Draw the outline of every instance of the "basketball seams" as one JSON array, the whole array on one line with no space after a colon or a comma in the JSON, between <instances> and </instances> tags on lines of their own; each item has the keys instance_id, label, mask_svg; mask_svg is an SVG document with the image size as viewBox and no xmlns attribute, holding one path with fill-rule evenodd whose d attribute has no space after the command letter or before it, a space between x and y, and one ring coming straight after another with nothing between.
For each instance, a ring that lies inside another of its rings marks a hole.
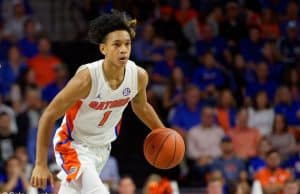
<instances>
[{"instance_id":1,"label":"basketball seams","mask_svg":"<svg viewBox=\"0 0 300 194\"><path fill-rule=\"evenodd\" d=\"M153 140L156 134L152 134L154 135L149 135L151 136L147 135L150 136L145 138L149 140L147 141L150 142L149 144L148 142L144 147L144 152L147 152L148 149L147 149L150 143L151 143L152 142L152 138Z\"/></svg>"},{"instance_id":2,"label":"basketball seams","mask_svg":"<svg viewBox=\"0 0 300 194\"><path fill-rule=\"evenodd\" d=\"M153 163L154 167L157 160L158 156L161 151L161 150L163 147L163 146L168 138L171 134L170 132L164 139L161 144L158 150L154 159Z\"/></svg>"},{"instance_id":3,"label":"basketball seams","mask_svg":"<svg viewBox=\"0 0 300 194\"><path fill-rule=\"evenodd\" d=\"M177 145L176 140L176 134L172 135L174 136L174 151L173 155L172 160L169 161L168 166L171 166L169 165L173 164L175 158L176 152L176 143ZM173 165L172 166L173 168Z\"/></svg>"}]
</instances>

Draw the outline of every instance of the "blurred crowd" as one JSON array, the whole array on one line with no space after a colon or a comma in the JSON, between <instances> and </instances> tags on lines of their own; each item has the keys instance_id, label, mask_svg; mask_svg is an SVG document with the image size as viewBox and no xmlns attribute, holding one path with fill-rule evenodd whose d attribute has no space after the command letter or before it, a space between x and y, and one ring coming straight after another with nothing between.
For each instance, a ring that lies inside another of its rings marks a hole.
<instances>
[{"instance_id":1,"label":"blurred crowd","mask_svg":"<svg viewBox=\"0 0 300 194\"><path fill-rule=\"evenodd\" d=\"M125 11L138 20L137 36L132 45L132 60L149 71L150 81L148 91L149 100L167 126L176 130L184 137L186 145L186 156L179 169L175 182L181 186L188 187L207 188L206 193L211 194L258 194L263 192L267 194L295 194L299 192L297 180L300 176L300 15L300 0L242 0L238 1L212 0L181 0L123 1L69 0L69 7L73 21L76 26L77 42L85 38L89 20L103 12L110 11L113 7ZM0 166L0 191L22 192L32 190L28 182L35 157L35 142L39 117L46 106L64 86L69 78L68 67L61 58L52 53L52 43L31 6L29 0L0 0ZM135 190L134 180L128 175L119 177L118 162L111 156L104 171L103 179L111 189L124 194L133 194ZM172 193L173 182L167 178L154 175L145 185L144 192L149 194ZM55 173L60 169L54 163L53 150L49 149L49 162L51 171ZM47 188L49 192L56 192L60 184L57 179L55 188Z\"/></svg>"}]
</instances>

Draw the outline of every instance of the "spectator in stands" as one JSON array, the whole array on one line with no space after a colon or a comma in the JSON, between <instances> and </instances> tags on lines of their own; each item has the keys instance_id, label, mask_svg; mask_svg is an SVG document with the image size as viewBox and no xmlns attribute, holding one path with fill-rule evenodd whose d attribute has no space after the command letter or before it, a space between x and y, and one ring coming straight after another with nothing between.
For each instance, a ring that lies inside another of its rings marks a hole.
<instances>
[{"instance_id":1,"label":"spectator in stands","mask_svg":"<svg viewBox=\"0 0 300 194\"><path fill-rule=\"evenodd\" d=\"M54 72L54 68L57 64L61 64L61 63L60 59L51 53L51 45L50 40L46 37L42 37L39 39L38 46L39 54L32 58L28 61L28 63L29 67L34 71L36 79L36 84L37 82L38 86L42 87L48 84L53 81L54 81L54 77L55 73Z\"/></svg>"},{"instance_id":2,"label":"spectator in stands","mask_svg":"<svg viewBox=\"0 0 300 194\"><path fill-rule=\"evenodd\" d=\"M14 154L14 150L16 146L16 140L15 135L12 134L10 127L10 119L9 115L5 112L0 112L0 166L6 160Z\"/></svg>"},{"instance_id":3,"label":"spectator in stands","mask_svg":"<svg viewBox=\"0 0 300 194\"><path fill-rule=\"evenodd\" d=\"M156 174L153 174L149 176L145 184L144 185L143 190L143 194L172 194L172 189L170 181L166 178L160 176Z\"/></svg>"},{"instance_id":4,"label":"spectator in stands","mask_svg":"<svg viewBox=\"0 0 300 194\"><path fill-rule=\"evenodd\" d=\"M163 96L163 106L166 110L170 110L171 108L176 106L180 104L183 100L184 96L184 91L186 84L185 78L181 69L182 68L176 67L172 70L172 71L171 75L168 80Z\"/></svg>"},{"instance_id":5,"label":"spectator in stands","mask_svg":"<svg viewBox=\"0 0 300 194\"><path fill-rule=\"evenodd\" d=\"M282 159L286 159L288 156L296 151L296 142L295 137L291 134L290 134L288 130L288 126L285 118L284 115L280 114L276 114L274 121L272 133L268 137L268 139L274 149L275 148L280 154Z\"/></svg>"},{"instance_id":6,"label":"spectator in stands","mask_svg":"<svg viewBox=\"0 0 300 194\"><path fill-rule=\"evenodd\" d=\"M266 40L277 40L280 36L280 30L278 22L276 20L275 15L272 9L268 8L266 8L262 10L261 17L261 26L260 24L261 34L262 38Z\"/></svg>"},{"instance_id":7,"label":"spectator in stands","mask_svg":"<svg viewBox=\"0 0 300 194\"><path fill-rule=\"evenodd\" d=\"M257 155L256 155L253 157L249 158L248 163L248 172L251 179L254 178L254 174L260 170L262 168L266 166L265 159L266 161L266 155L272 148L271 144L270 143L266 137L265 137L261 138L261 139L257 149Z\"/></svg>"},{"instance_id":8,"label":"spectator in stands","mask_svg":"<svg viewBox=\"0 0 300 194\"><path fill-rule=\"evenodd\" d=\"M271 107L268 101L268 97L266 92L264 91L259 91L256 95L254 100L253 101L253 106L249 107L248 109L249 119L248 124L249 122L249 127L258 129L261 135L263 136L271 134L275 114L274 111L273 107Z\"/></svg>"},{"instance_id":9,"label":"spectator in stands","mask_svg":"<svg viewBox=\"0 0 300 194\"><path fill-rule=\"evenodd\" d=\"M16 119L16 114L13 109L9 106L5 104L4 103L4 99L1 95L0 93L0 112L4 112L9 115L10 123L10 128L12 133L16 134L18 131L18 129Z\"/></svg>"},{"instance_id":10,"label":"spectator in stands","mask_svg":"<svg viewBox=\"0 0 300 194\"><path fill-rule=\"evenodd\" d=\"M13 0L13 13L12 17L7 20L5 26L4 34L8 37L15 42L23 37L24 31L24 25L25 21L29 18L29 15L26 14L24 5L22 0ZM42 26L38 25L36 27L39 31L41 27Z\"/></svg>"},{"instance_id":11,"label":"spectator in stands","mask_svg":"<svg viewBox=\"0 0 300 194\"><path fill-rule=\"evenodd\" d=\"M281 22L280 29L281 27L281 33L284 35L286 35L286 28L289 22L291 21L295 21L298 27L300 24L300 20L299 13L300 15L299 8L299 1L295 0L296 1L288 1L288 3L286 7L286 12L284 16L282 18L280 22ZM298 35L299 35L300 31L298 31Z\"/></svg>"},{"instance_id":12,"label":"spectator in stands","mask_svg":"<svg viewBox=\"0 0 300 194\"><path fill-rule=\"evenodd\" d=\"M182 28L182 30L187 40L188 38L189 42L194 44L198 39L199 34L198 25L198 12L192 6L191 8L191 4L190 0L180 0L179 7L180 8L175 11L175 17L176 19L180 24Z\"/></svg>"},{"instance_id":13,"label":"spectator in stands","mask_svg":"<svg viewBox=\"0 0 300 194\"><path fill-rule=\"evenodd\" d=\"M300 101L293 101L291 96L291 92L288 87L284 86L283 86L279 88L278 88L276 96L275 107L275 112L283 114L287 120L288 127L291 128L296 128L300 126Z\"/></svg>"},{"instance_id":14,"label":"spectator in stands","mask_svg":"<svg viewBox=\"0 0 300 194\"><path fill-rule=\"evenodd\" d=\"M283 162L283 167L284 167L290 170L290 171L293 175L295 179L299 180L300 178L300 166L299 168L300 160L300 144L298 143L296 148L296 152L295 153L288 156L287 160Z\"/></svg>"},{"instance_id":15,"label":"spectator in stands","mask_svg":"<svg viewBox=\"0 0 300 194\"><path fill-rule=\"evenodd\" d=\"M32 141L35 142L35 139L29 139L29 137L31 137L33 132L36 127L37 129L39 119L41 115L42 107L42 103L41 98L40 89L36 87L28 87L27 89L26 87L25 97L25 101L23 105L23 109L21 113L17 116L17 122L18 126L20 129L17 135L17 139L18 145L25 146L27 145L28 141ZM29 152L34 152L34 150L29 150Z\"/></svg>"},{"instance_id":16,"label":"spectator in stands","mask_svg":"<svg viewBox=\"0 0 300 194\"><path fill-rule=\"evenodd\" d=\"M68 79L68 70L66 65L64 64L57 64L54 68L55 75L54 80L54 81L45 86L42 91L42 97L43 101L45 104L49 104L52 100L66 84Z\"/></svg>"},{"instance_id":17,"label":"spectator in stands","mask_svg":"<svg viewBox=\"0 0 300 194\"><path fill-rule=\"evenodd\" d=\"M13 14L13 8L15 4L19 2L23 3L26 14L31 15L34 13L32 8L31 5L30 0L20 0L22 1L16 0L1 0L0 3L0 8L2 8L0 15L0 19L2 16L3 20L9 20L9 18L11 18Z\"/></svg>"},{"instance_id":18,"label":"spectator in stands","mask_svg":"<svg viewBox=\"0 0 300 194\"><path fill-rule=\"evenodd\" d=\"M214 109L207 106L202 109L201 114L201 120L200 124L195 126L188 131L186 139L187 151L187 158L192 160L194 163L194 169L191 171L194 171L196 177L200 178L199 185L204 183L203 177L209 172L210 166L214 158L221 156L220 143L224 135L223 129L218 126L219 125L214 124Z\"/></svg>"},{"instance_id":19,"label":"spectator in stands","mask_svg":"<svg viewBox=\"0 0 300 194\"><path fill-rule=\"evenodd\" d=\"M198 57L202 57L204 55L208 52L211 52L219 62L226 63L224 62L229 62L231 58L230 51L229 53L227 42L220 36L215 35L212 28L210 24L205 24L203 28L201 39L196 43L196 53Z\"/></svg>"},{"instance_id":20,"label":"spectator in stands","mask_svg":"<svg viewBox=\"0 0 300 194\"><path fill-rule=\"evenodd\" d=\"M11 42L3 37L3 24L2 26L3 20L2 22L0 17L0 62L5 61L6 61L8 57L7 58L8 54L8 51L11 45Z\"/></svg>"},{"instance_id":21,"label":"spectator in stands","mask_svg":"<svg viewBox=\"0 0 300 194\"><path fill-rule=\"evenodd\" d=\"M258 91L264 91L267 93L268 99L272 102L274 98L275 93L277 86L276 82L273 81L269 79L269 72L268 65L264 62L259 62L256 67L255 70L256 75L256 79L253 81L248 82L246 88L246 96L249 97L254 98Z\"/></svg>"},{"instance_id":22,"label":"spectator in stands","mask_svg":"<svg viewBox=\"0 0 300 194\"><path fill-rule=\"evenodd\" d=\"M174 16L174 11L172 7L167 5L164 5L160 7L160 17L153 22L153 25L155 30L155 34L156 34L166 40L170 40L176 42L176 46L177 45L179 50L181 51L185 51L186 47L187 49L188 42L185 37L182 30L180 23L176 21L175 17Z\"/></svg>"},{"instance_id":23,"label":"spectator in stands","mask_svg":"<svg viewBox=\"0 0 300 194\"><path fill-rule=\"evenodd\" d=\"M251 26L249 30L249 34L247 38L241 40L239 47L241 53L245 59L246 62L254 63L259 61L262 57L261 53L261 49L262 49L264 45L264 41L261 38L261 32L258 26Z\"/></svg>"},{"instance_id":24,"label":"spectator in stands","mask_svg":"<svg viewBox=\"0 0 300 194\"><path fill-rule=\"evenodd\" d=\"M223 128L225 133L227 133L229 129L234 127L235 123L236 113L236 107L235 109L236 104L233 97L231 90L227 89L223 89L225 90L222 90L218 99L219 103L218 102L218 106L216 109L216 116L218 124Z\"/></svg>"},{"instance_id":25,"label":"spectator in stands","mask_svg":"<svg viewBox=\"0 0 300 194\"><path fill-rule=\"evenodd\" d=\"M207 24L211 26L212 30L214 36L216 36L220 34L219 32L220 32L219 26L223 18L223 14L222 9L221 7L215 6L207 17L206 22Z\"/></svg>"},{"instance_id":26,"label":"spectator in stands","mask_svg":"<svg viewBox=\"0 0 300 194\"><path fill-rule=\"evenodd\" d=\"M285 83L289 88L291 93L291 97L293 101L300 101L300 70L294 69L290 69L287 74L286 78Z\"/></svg>"},{"instance_id":27,"label":"spectator in stands","mask_svg":"<svg viewBox=\"0 0 300 194\"><path fill-rule=\"evenodd\" d=\"M19 93L14 95L19 96L19 99L18 98L14 100L22 100L20 99L24 97L25 97L26 89L29 87L37 87L36 81L35 74L33 70L29 68L26 68L20 75L18 79L13 87L13 88L16 87L18 92Z\"/></svg>"},{"instance_id":28,"label":"spectator in stands","mask_svg":"<svg viewBox=\"0 0 300 194\"><path fill-rule=\"evenodd\" d=\"M149 23L147 23L143 28L142 32L140 37L137 37L137 38L133 43L132 53L137 62L153 61L152 60L152 56L154 49L154 35L155 37L153 25Z\"/></svg>"},{"instance_id":29,"label":"spectator in stands","mask_svg":"<svg viewBox=\"0 0 300 194\"><path fill-rule=\"evenodd\" d=\"M256 155L257 153L257 148L259 144L260 140L260 135L258 130L254 128L250 128L248 125L249 119L249 117L247 109L243 108L242 108L237 112L236 124L235 128L231 129L228 133L229 135L232 139L234 151L237 155L243 159L247 159Z\"/></svg>"},{"instance_id":30,"label":"spectator in stands","mask_svg":"<svg viewBox=\"0 0 300 194\"><path fill-rule=\"evenodd\" d=\"M268 42L266 43L265 43L263 48L262 49L263 61L265 61L267 63L269 71L269 78L279 84L283 81L283 77L282 74L286 71L286 67L279 58L279 54L277 49L276 49L275 45L269 42Z\"/></svg>"},{"instance_id":31,"label":"spectator in stands","mask_svg":"<svg viewBox=\"0 0 300 194\"><path fill-rule=\"evenodd\" d=\"M160 62L165 59L165 55L166 41L162 36L155 34L154 33L153 42L153 48L150 54L150 60L149 62L145 62L146 64L148 63L152 65L154 64L152 63Z\"/></svg>"},{"instance_id":32,"label":"spectator in stands","mask_svg":"<svg viewBox=\"0 0 300 194\"><path fill-rule=\"evenodd\" d=\"M169 120L171 120L170 125L171 125L173 129L177 130L183 137L185 137L187 132L194 126L198 124L200 121L200 117L199 117L203 104L200 102L201 94L197 86L193 85L189 85L185 90L184 95L184 101L183 103L176 106L174 112L174 116Z\"/></svg>"},{"instance_id":33,"label":"spectator in stands","mask_svg":"<svg viewBox=\"0 0 300 194\"><path fill-rule=\"evenodd\" d=\"M204 91L205 90L210 90L214 91L223 87L224 85L224 77L222 71L217 67L217 63L212 53L208 52L203 55L203 66L199 67L195 71L193 75L193 83L197 85L198 86L200 90Z\"/></svg>"},{"instance_id":34,"label":"spectator in stands","mask_svg":"<svg viewBox=\"0 0 300 194\"><path fill-rule=\"evenodd\" d=\"M36 26L36 22L32 19L27 19L24 23L24 36L18 43L19 47L21 51L22 55L28 58L31 58L38 54L38 37L37 39L38 32Z\"/></svg>"},{"instance_id":35,"label":"spectator in stands","mask_svg":"<svg viewBox=\"0 0 300 194\"><path fill-rule=\"evenodd\" d=\"M299 183L296 181L287 181L284 186L283 193L284 194L298 194L299 192Z\"/></svg>"},{"instance_id":36,"label":"spectator in stands","mask_svg":"<svg viewBox=\"0 0 300 194\"><path fill-rule=\"evenodd\" d=\"M277 16L281 16L285 14L286 9L288 1L272 1L266 0L262 0L258 2L260 3L260 5L263 9L268 8L269 8L274 11L277 15Z\"/></svg>"},{"instance_id":37,"label":"spectator in stands","mask_svg":"<svg viewBox=\"0 0 300 194\"><path fill-rule=\"evenodd\" d=\"M299 65L300 57L300 38L298 37L299 25L298 27L296 21L289 21L286 26L287 34L280 39L278 44L279 46L280 54L281 52L283 62L289 67L295 67L298 63Z\"/></svg>"},{"instance_id":38,"label":"spectator in stands","mask_svg":"<svg viewBox=\"0 0 300 194\"><path fill-rule=\"evenodd\" d=\"M240 176L243 171L246 171L246 167L243 161L240 159L236 157L234 152L231 138L228 136L224 136L221 141L220 146L222 151L222 155L214 160L212 164L212 170L217 170L221 172L222 172L223 176L224 177L227 184L231 183L236 182L239 180Z\"/></svg>"},{"instance_id":39,"label":"spectator in stands","mask_svg":"<svg viewBox=\"0 0 300 194\"><path fill-rule=\"evenodd\" d=\"M15 152L15 156L19 161L19 165L22 171L22 172L27 180L29 180L30 179L33 167L33 166L30 162L29 164L29 159L27 151L25 147L21 146L19 147L17 147Z\"/></svg>"},{"instance_id":40,"label":"spectator in stands","mask_svg":"<svg viewBox=\"0 0 300 194\"><path fill-rule=\"evenodd\" d=\"M119 184L119 194L135 194L136 192L136 188L135 184L133 180L130 176L124 176L120 179Z\"/></svg>"},{"instance_id":41,"label":"spectator in stands","mask_svg":"<svg viewBox=\"0 0 300 194\"><path fill-rule=\"evenodd\" d=\"M9 50L8 57L8 61L4 62L1 66L0 71L0 91L3 96L7 96L10 94L12 85L14 84L21 73L27 66L27 64L22 60L22 56L17 46L11 46Z\"/></svg>"},{"instance_id":42,"label":"spectator in stands","mask_svg":"<svg viewBox=\"0 0 300 194\"><path fill-rule=\"evenodd\" d=\"M234 82L234 87L231 89L234 91L236 100L238 105L242 105L244 102L244 88L246 87L246 83L253 79L252 78L252 73L250 69L248 68L248 64L246 64L243 56L239 54L236 54L233 59L233 63L231 67L230 67L232 74L232 78Z\"/></svg>"},{"instance_id":43,"label":"spectator in stands","mask_svg":"<svg viewBox=\"0 0 300 194\"><path fill-rule=\"evenodd\" d=\"M112 190L116 191L118 187L118 183L120 180L119 170L118 163L115 157L113 156L109 156L108 160L105 164L102 170L100 175L101 179L105 185L106 183L108 187Z\"/></svg>"},{"instance_id":44,"label":"spectator in stands","mask_svg":"<svg viewBox=\"0 0 300 194\"><path fill-rule=\"evenodd\" d=\"M0 192L10 192L19 193L19 192L23 193L27 193L29 186L29 182L26 178L24 173L23 173L20 165L20 161L15 156L11 156L6 162L5 168L5 172L0 174Z\"/></svg>"},{"instance_id":45,"label":"spectator in stands","mask_svg":"<svg viewBox=\"0 0 300 194\"><path fill-rule=\"evenodd\" d=\"M226 4L225 12L226 16L225 17L225 21L220 24L220 34L228 40L228 45L232 53L233 52L237 52L238 48L238 43L241 38L245 37L247 32L244 23L245 23L241 18L243 17L239 17L240 13L240 8L238 3L234 1L227 1Z\"/></svg>"},{"instance_id":46,"label":"spectator in stands","mask_svg":"<svg viewBox=\"0 0 300 194\"><path fill-rule=\"evenodd\" d=\"M155 63L151 74L151 80L153 81L152 86L152 90L160 97L162 97L164 91L166 86L165 85L167 82L172 73L172 70L176 67L180 67L185 74L187 71L187 65L181 61L177 59L177 50L175 42L170 42L170 41L166 43L165 47L165 51L164 56L165 54L164 60Z\"/></svg>"},{"instance_id":47,"label":"spectator in stands","mask_svg":"<svg viewBox=\"0 0 300 194\"><path fill-rule=\"evenodd\" d=\"M219 180L212 180L210 181L209 182L206 190L206 194L225 194L223 193L223 189L222 182Z\"/></svg>"},{"instance_id":48,"label":"spectator in stands","mask_svg":"<svg viewBox=\"0 0 300 194\"><path fill-rule=\"evenodd\" d=\"M283 190L283 189L285 182L286 182L292 178L290 172L287 170L280 168L279 164L280 166L281 159L280 155L276 150L272 149L267 154L266 160L266 164L267 166L263 168L256 173L255 178L257 180L261 183L264 193L269 194L280 194Z\"/></svg>"}]
</instances>

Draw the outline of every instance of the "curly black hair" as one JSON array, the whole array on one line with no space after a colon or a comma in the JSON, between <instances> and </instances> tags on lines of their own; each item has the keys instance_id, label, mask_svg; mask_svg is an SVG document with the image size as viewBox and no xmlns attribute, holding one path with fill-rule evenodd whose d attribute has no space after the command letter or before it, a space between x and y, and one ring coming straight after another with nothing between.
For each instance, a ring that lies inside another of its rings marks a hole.
<instances>
[{"instance_id":1,"label":"curly black hair","mask_svg":"<svg viewBox=\"0 0 300 194\"><path fill-rule=\"evenodd\" d=\"M97 44L104 43L107 35L111 32L118 30L126 30L130 35L131 39L133 39L135 35L135 32L136 20L133 20L128 17L125 12L121 12L113 10L111 14L103 14L91 21L89 28L88 34L88 38L91 43Z\"/></svg>"}]
</instances>

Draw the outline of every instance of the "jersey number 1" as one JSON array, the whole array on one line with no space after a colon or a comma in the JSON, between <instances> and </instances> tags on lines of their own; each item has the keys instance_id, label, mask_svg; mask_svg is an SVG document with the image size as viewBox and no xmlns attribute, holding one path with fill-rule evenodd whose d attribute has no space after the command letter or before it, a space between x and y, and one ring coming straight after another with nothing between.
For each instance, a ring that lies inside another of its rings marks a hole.
<instances>
[{"instance_id":1,"label":"jersey number 1","mask_svg":"<svg viewBox=\"0 0 300 194\"><path fill-rule=\"evenodd\" d=\"M109 117L112 111L108 111L106 112L105 112L102 119L101 120L98 125L99 127L103 127L104 123L105 124Z\"/></svg>"}]
</instances>

